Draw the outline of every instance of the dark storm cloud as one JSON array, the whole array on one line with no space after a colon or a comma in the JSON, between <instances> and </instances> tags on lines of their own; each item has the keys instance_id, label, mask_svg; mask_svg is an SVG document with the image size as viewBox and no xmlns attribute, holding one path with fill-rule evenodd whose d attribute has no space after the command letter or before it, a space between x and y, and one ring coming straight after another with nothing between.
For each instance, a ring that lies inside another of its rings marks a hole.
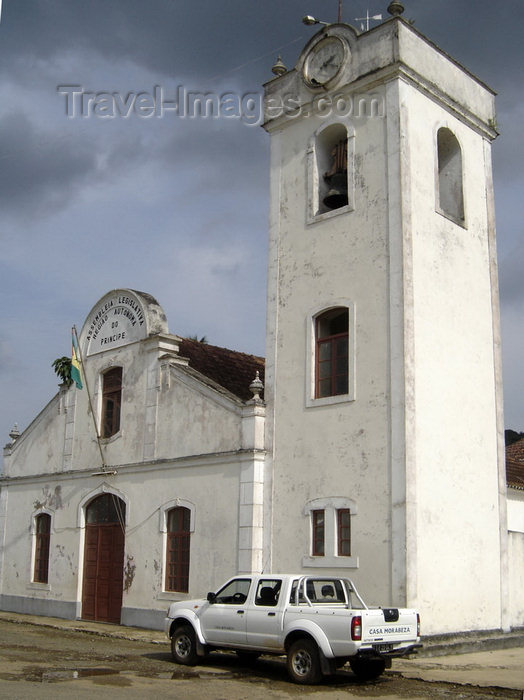
<instances>
[{"instance_id":1,"label":"dark storm cloud","mask_svg":"<svg viewBox=\"0 0 524 700\"><path fill-rule=\"evenodd\" d=\"M5 211L20 211L21 215L28 214L35 215L39 207L48 208L59 206L66 202L74 188L83 182L95 168L95 155L86 146L63 138L56 132L46 132L37 130L25 115L19 113L4 116L0 121L0 206Z\"/></svg>"},{"instance_id":2,"label":"dark storm cloud","mask_svg":"<svg viewBox=\"0 0 524 700\"><path fill-rule=\"evenodd\" d=\"M34 125L27 116L21 113L11 113L0 118L0 206L4 213L33 218L37 215L49 214L66 205L71 204L75 194L83 187L90 184L100 185L106 180L112 180L127 172L133 163L143 161L144 155L140 138L135 134L118 134L110 140L97 138L81 130L42 129Z\"/></svg>"},{"instance_id":3,"label":"dark storm cloud","mask_svg":"<svg viewBox=\"0 0 524 700\"><path fill-rule=\"evenodd\" d=\"M406 0L404 4L406 8L404 17L414 19L414 26L472 72L497 91L502 90L510 76L519 74L522 58L522 36L524 24L523 8L521 0L505 0L495 3L490 0L461 0L429 2L425 0Z\"/></svg>"},{"instance_id":4,"label":"dark storm cloud","mask_svg":"<svg viewBox=\"0 0 524 700\"><path fill-rule=\"evenodd\" d=\"M25 0L21 2L4 2L3 25L9 25L9 32L0 33L2 50L27 62L47 60L64 51L86 50L113 59L121 60L125 58L159 73L212 76L243 64L274 48L288 44L299 35L308 40L315 30L301 26L300 19L304 14L311 13L329 21L335 21L338 3L334 0L268 0L264 3L247 0L201 0L195 3L184 0L91 0ZM494 3L490 0L462 0L430 2L426 0L405 0L405 18L413 20L416 27L468 68L500 90L508 74L518 66L523 25L522 2L515 0ZM364 15L370 3L345 0L343 19L359 27L353 15ZM301 45L283 51L288 61L295 60ZM373 12L381 10L385 19L387 2L375 2ZM270 57L265 65L272 65Z\"/></svg>"},{"instance_id":5,"label":"dark storm cloud","mask_svg":"<svg viewBox=\"0 0 524 700\"><path fill-rule=\"evenodd\" d=\"M126 58L152 71L162 74L206 75L211 77L217 72L233 68L256 55L256 51L267 46L266 32L275 24L273 15L266 6L253 2L202 0L198 3L179 0L111 0L92 0L88 3L78 0L26 0L22 2L6 3L4 10L4 24L9 24L10 31L2 36L2 50L28 65L34 60L53 60L58 54L69 51L85 51L121 61ZM240 22L247 31L238 31ZM213 62L208 61L210 54L215 54Z\"/></svg>"},{"instance_id":6,"label":"dark storm cloud","mask_svg":"<svg viewBox=\"0 0 524 700\"><path fill-rule=\"evenodd\" d=\"M183 131L183 136L174 128L171 137L162 142L154 156L163 160L166 166L179 170L178 163L185 163L193 178L198 179L204 196L209 190L222 189L231 191L238 187L242 189L251 188L259 193L267 182L268 157L264 149L267 136L260 128L247 126L239 120L230 121L224 120L218 121L210 127L206 120L196 120L191 122L186 121L178 125Z\"/></svg>"}]
</instances>

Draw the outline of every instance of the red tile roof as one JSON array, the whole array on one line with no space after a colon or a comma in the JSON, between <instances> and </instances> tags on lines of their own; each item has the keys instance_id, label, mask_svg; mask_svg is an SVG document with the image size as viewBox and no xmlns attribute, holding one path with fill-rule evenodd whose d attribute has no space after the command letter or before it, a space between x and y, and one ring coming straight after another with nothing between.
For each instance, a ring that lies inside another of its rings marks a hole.
<instances>
[{"instance_id":1,"label":"red tile roof","mask_svg":"<svg viewBox=\"0 0 524 700\"><path fill-rule=\"evenodd\" d=\"M508 486L519 489L524 489L524 438L506 447L506 478Z\"/></svg>"},{"instance_id":2,"label":"red tile roof","mask_svg":"<svg viewBox=\"0 0 524 700\"><path fill-rule=\"evenodd\" d=\"M193 340L183 339L180 344L179 355L189 359L189 367L199 372L226 389L244 401L252 399L253 395L249 388L256 375L256 371L259 371L261 381L264 382L264 358L259 357L211 345Z\"/></svg>"}]
</instances>

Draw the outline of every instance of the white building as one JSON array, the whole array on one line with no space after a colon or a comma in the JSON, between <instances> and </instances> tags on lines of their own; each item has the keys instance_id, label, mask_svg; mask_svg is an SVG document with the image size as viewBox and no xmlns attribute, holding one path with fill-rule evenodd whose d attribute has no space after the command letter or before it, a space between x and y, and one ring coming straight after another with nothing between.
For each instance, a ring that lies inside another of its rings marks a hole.
<instances>
[{"instance_id":1,"label":"white building","mask_svg":"<svg viewBox=\"0 0 524 700\"><path fill-rule=\"evenodd\" d=\"M89 313L79 337L84 369L84 389L62 385L58 394L13 444L5 449L0 508L2 556L0 573L1 609L156 627L162 622L167 602L208 585L213 587L236 571L248 571L261 567L259 480L264 458L264 406L251 384L264 362L258 358L170 335L162 308L150 295L130 290L114 290L103 297Z\"/></svg>"},{"instance_id":2,"label":"white building","mask_svg":"<svg viewBox=\"0 0 524 700\"><path fill-rule=\"evenodd\" d=\"M524 527L508 536L504 458L497 280L490 145L496 135L493 92L396 15L373 30L360 34L347 24L327 25L307 43L295 67L266 84L266 128L271 138L270 240L265 404L259 397L255 376L263 360L169 335L162 308L150 296L128 290L111 291L90 311L79 337L93 408L84 389L64 388L5 453L0 505L1 538L0 603L2 609L157 626L168 601L204 593L229 575L250 570L347 572L373 603L419 607L427 634L523 625L524 597L517 585L523 571ZM523 523L524 501L516 499L512 522Z\"/></svg>"}]
</instances>

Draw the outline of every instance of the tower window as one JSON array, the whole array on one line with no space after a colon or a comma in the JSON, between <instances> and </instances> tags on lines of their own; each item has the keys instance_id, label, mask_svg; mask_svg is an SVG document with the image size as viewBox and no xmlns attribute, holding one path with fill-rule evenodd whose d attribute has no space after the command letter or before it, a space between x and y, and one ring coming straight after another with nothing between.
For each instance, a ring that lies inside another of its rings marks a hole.
<instances>
[{"instance_id":1,"label":"tower window","mask_svg":"<svg viewBox=\"0 0 524 700\"><path fill-rule=\"evenodd\" d=\"M318 190L317 214L344 207L348 204L348 133L344 125L335 124L326 128L318 135L316 146Z\"/></svg>"},{"instance_id":2,"label":"tower window","mask_svg":"<svg viewBox=\"0 0 524 700\"><path fill-rule=\"evenodd\" d=\"M325 552L325 514L324 510L314 510L312 513L312 556L324 556Z\"/></svg>"},{"instance_id":3,"label":"tower window","mask_svg":"<svg viewBox=\"0 0 524 700\"><path fill-rule=\"evenodd\" d=\"M120 429L121 400L122 388L122 367L116 367L104 372L102 379L103 383L102 390L102 424L101 437L108 438L117 433Z\"/></svg>"},{"instance_id":4,"label":"tower window","mask_svg":"<svg viewBox=\"0 0 524 700\"><path fill-rule=\"evenodd\" d=\"M347 308L337 308L324 313L316 319L316 398L348 394L349 372L349 316Z\"/></svg>"},{"instance_id":5,"label":"tower window","mask_svg":"<svg viewBox=\"0 0 524 700\"><path fill-rule=\"evenodd\" d=\"M338 556L351 556L351 539L350 516L350 512L349 508L341 508L336 511L337 519L337 536L338 534L337 552Z\"/></svg>"},{"instance_id":6,"label":"tower window","mask_svg":"<svg viewBox=\"0 0 524 700\"><path fill-rule=\"evenodd\" d=\"M188 592L189 587L190 541L190 529L191 511L185 507L175 507L167 512L167 541L166 564L166 591Z\"/></svg>"},{"instance_id":7,"label":"tower window","mask_svg":"<svg viewBox=\"0 0 524 700\"><path fill-rule=\"evenodd\" d=\"M308 152L308 219L310 223L317 221L321 218L353 209L354 194L353 190L354 156L354 133L349 131L345 124L337 123L331 123L320 128L311 140Z\"/></svg>"},{"instance_id":8,"label":"tower window","mask_svg":"<svg viewBox=\"0 0 524 700\"><path fill-rule=\"evenodd\" d=\"M50 514L39 514L35 520L36 532L34 576L34 581L40 583L48 583L49 556L50 546L50 540L51 518Z\"/></svg>"},{"instance_id":9,"label":"tower window","mask_svg":"<svg viewBox=\"0 0 524 700\"><path fill-rule=\"evenodd\" d=\"M447 128L443 127L438 130L437 139L438 183L438 194L437 198L439 211L450 218L462 224L464 219L463 174L461 147L455 135Z\"/></svg>"},{"instance_id":10,"label":"tower window","mask_svg":"<svg viewBox=\"0 0 524 700\"><path fill-rule=\"evenodd\" d=\"M313 499L305 504L304 513L308 520L310 536L309 553L302 558L302 566L318 568L354 568L358 567L358 558L352 554L351 537L351 519L357 514L357 505L355 501L343 496L330 497Z\"/></svg>"}]
</instances>

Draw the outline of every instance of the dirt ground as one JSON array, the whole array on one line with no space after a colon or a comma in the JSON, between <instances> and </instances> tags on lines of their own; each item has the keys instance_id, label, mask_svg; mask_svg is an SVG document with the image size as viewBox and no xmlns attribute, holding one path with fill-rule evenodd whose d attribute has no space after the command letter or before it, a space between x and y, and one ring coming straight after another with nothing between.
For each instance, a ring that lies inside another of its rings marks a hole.
<instances>
[{"instance_id":1,"label":"dirt ground","mask_svg":"<svg viewBox=\"0 0 524 700\"><path fill-rule=\"evenodd\" d=\"M105 698L133 700L140 698L197 698L201 700L260 700L270 698L310 697L315 700L340 700L350 698L430 699L451 698L457 700L490 700L494 698L522 698L522 691L496 687L482 687L438 681L428 681L404 677L394 667L375 682L358 682L349 669L343 669L317 686L297 686L288 681L284 660L264 657L250 667L242 665L233 653L213 653L197 667L186 668L172 663L168 645L129 640L0 620L0 697L12 700L32 698L60 700L64 698Z\"/></svg>"}]
</instances>

